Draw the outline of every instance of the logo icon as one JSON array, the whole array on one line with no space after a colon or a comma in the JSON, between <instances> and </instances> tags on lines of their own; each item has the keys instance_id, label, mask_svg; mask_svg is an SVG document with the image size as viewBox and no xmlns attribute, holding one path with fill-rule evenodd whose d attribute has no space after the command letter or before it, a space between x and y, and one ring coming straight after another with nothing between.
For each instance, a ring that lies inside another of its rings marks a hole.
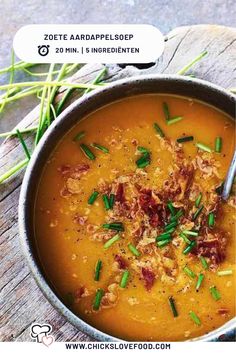
<instances>
[{"instance_id":1,"label":"logo icon","mask_svg":"<svg viewBox=\"0 0 236 353\"><path fill-rule=\"evenodd\" d=\"M48 55L49 51L50 45L39 45L38 48L38 53L40 56L44 56Z\"/></svg>"},{"instance_id":2,"label":"logo icon","mask_svg":"<svg viewBox=\"0 0 236 353\"><path fill-rule=\"evenodd\" d=\"M45 324L41 325L37 323L36 324L32 324L30 328L30 336L38 343L43 343L44 345L48 347L54 342L54 338L50 333L52 330L52 326L48 324Z\"/></svg>"}]
</instances>

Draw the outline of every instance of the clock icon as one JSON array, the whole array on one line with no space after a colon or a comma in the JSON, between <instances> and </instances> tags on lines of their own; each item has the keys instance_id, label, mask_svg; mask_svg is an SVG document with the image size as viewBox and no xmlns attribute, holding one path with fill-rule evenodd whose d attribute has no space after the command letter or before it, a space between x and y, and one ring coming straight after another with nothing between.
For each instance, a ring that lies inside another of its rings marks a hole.
<instances>
[{"instance_id":1,"label":"clock icon","mask_svg":"<svg viewBox=\"0 0 236 353\"><path fill-rule=\"evenodd\" d=\"M40 56L44 56L48 55L49 51L50 45L39 45L38 48L38 53Z\"/></svg>"}]
</instances>

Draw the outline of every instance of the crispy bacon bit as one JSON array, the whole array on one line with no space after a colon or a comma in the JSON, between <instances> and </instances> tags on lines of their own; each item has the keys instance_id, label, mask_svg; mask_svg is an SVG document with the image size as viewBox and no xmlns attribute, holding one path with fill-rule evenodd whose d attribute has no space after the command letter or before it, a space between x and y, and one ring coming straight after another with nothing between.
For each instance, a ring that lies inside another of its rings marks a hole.
<instances>
[{"instance_id":1,"label":"crispy bacon bit","mask_svg":"<svg viewBox=\"0 0 236 353\"><path fill-rule=\"evenodd\" d=\"M210 234L208 230L205 230L205 234L198 237L197 240L197 246L193 248L192 253L196 255L201 255L210 259L213 266L215 266L219 264L224 261L225 257L226 245L227 241L227 237L226 233L222 230L217 230L213 231L212 230Z\"/></svg>"},{"instance_id":2,"label":"crispy bacon bit","mask_svg":"<svg viewBox=\"0 0 236 353\"><path fill-rule=\"evenodd\" d=\"M158 204L153 196L152 191L153 190L147 189L143 189L140 193L139 201L141 208L149 217L149 222L151 226L155 228L158 226L162 226L164 225L164 221L166 218L166 212L165 208L163 204Z\"/></svg>"},{"instance_id":3,"label":"crispy bacon bit","mask_svg":"<svg viewBox=\"0 0 236 353\"><path fill-rule=\"evenodd\" d=\"M79 224L83 226L87 221L88 217L86 216L80 216L79 214L75 214L73 220L74 222Z\"/></svg>"},{"instance_id":4,"label":"crispy bacon bit","mask_svg":"<svg viewBox=\"0 0 236 353\"><path fill-rule=\"evenodd\" d=\"M217 311L218 314L224 316L229 313L229 309L225 308L219 308Z\"/></svg>"},{"instance_id":5,"label":"crispy bacon bit","mask_svg":"<svg viewBox=\"0 0 236 353\"><path fill-rule=\"evenodd\" d=\"M116 256L115 254L115 260L118 264L119 265L119 269L126 269L128 266L127 262L122 256L117 254Z\"/></svg>"},{"instance_id":6,"label":"crispy bacon bit","mask_svg":"<svg viewBox=\"0 0 236 353\"><path fill-rule=\"evenodd\" d=\"M58 168L58 172L64 177L76 179L78 179L80 178L82 174L86 174L90 167L88 164L86 164L82 163L75 166L67 165L63 165Z\"/></svg>"},{"instance_id":7,"label":"crispy bacon bit","mask_svg":"<svg viewBox=\"0 0 236 353\"><path fill-rule=\"evenodd\" d=\"M123 203L125 202L124 189L124 184L120 183L119 182L117 189L115 199L118 202Z\"/></svg>"},{"instance_id":8,"label":"crispy bacon bit","mask_svg":"<svg viewBox=\"0 0 236 353\"><path fill-rule=\"evenodd\" d=\"M142 270L142 275L145 282L145 288L149 291L150 291L154 283L155 277L155 275L152 270L148 269L149 268L142 267L141 272Z\"/></svg>"},{"instance_id":9,"label":"crispy bacon bit","mask_svg":"<svg viewBox=\"0 0 236 353\"><path fill-rule=\"evenodd\" d=\"M85 292L85 287L83 286L79 288L75 291L74 295L75 299L76 300L81 299L81 298Z\"/></svg>"}]
</instances>

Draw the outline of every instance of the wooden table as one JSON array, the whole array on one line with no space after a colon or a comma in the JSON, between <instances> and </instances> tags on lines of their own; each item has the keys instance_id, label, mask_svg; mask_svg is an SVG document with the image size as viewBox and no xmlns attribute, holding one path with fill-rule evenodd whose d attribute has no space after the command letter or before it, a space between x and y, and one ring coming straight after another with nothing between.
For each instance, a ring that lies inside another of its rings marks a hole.
<instances>
[{"instance_id":1,"label":"wooden table","mask_svg":"<svg viewBox=\"0 0 236 353\"><path fill-rule=\"evenodd\" d=\"M1 324L0 341L30 341L29 330L30 325L35 322L52 324L53 334L57 341L87 341L92 339L67 322L52 306L43 295L34 280L22 254L18 237L17 211L19 194L24 171L20 171L17 175L0 185L0 236L1 250L0 255L1 259L0 274L1 301L0 306ZM140 70L132 65L122 68L116 65L110 65L108 70L107 81L115 80L137 74L152 73L167 73L174 74L204 50L208 50L208 55L193 67L189 73L193 73L199 78L207 80L225 88L236 87L236 69L235 65L236 49L236 30L227 27L208 25L200 25L198 26L176 28L167 35L164 54L152 68ZM0 175L19 161L25 158L17 138L8 138L0 147ZM87 65L74 76L73 80L82 82L90 82L104 66L98 65ZM24 128L30 126L38 117L38 106L24 118L18 128ZM26 141L30 146L33 137L28 136Z\"/></svg>"}]
</instances>

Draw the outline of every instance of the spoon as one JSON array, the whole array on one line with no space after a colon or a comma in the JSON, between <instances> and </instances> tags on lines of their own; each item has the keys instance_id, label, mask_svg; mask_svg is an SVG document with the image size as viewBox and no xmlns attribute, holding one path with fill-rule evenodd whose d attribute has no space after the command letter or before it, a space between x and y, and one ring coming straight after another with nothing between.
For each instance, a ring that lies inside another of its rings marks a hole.
<instances>
[{"instance_id":1,"label":"spoon","mask_svg":"<svg viewBox=\"0 0 236 353\"><path fill-rule=\"evenodd\" d=\"M235 149L234 155L229 168L224 184L222 195L223 200L225 200L226 201L228 199L232 186L236 172L236 151Z\"/></svg>"}]
</instances>

